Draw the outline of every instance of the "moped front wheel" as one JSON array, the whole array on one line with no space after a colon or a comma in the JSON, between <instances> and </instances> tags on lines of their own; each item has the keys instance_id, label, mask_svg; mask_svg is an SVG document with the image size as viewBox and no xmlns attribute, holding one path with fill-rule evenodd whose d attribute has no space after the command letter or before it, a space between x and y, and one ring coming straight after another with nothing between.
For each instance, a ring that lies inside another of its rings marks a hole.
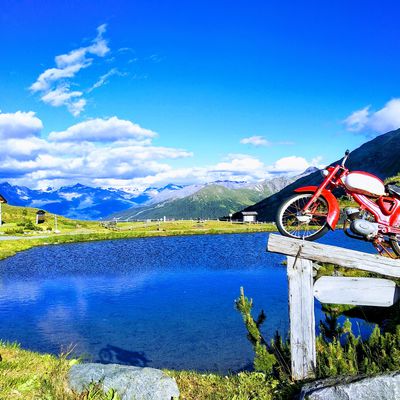
<instances>
[{"instance_id":1,"label":"moped front wheel","mask_svg":"<svg viewBox=\"0 0 400 400\"><path fill-rule=\"evenodd\" d=\"M276 225L280 233L285 236L298 239L302 239L310 241L316 240L326 234L330 230L327 220L329 213L329 206L326 200L322 197L318 198L306 214L302 211L313 195L313 193L301 193L299 194L295 194L284 201L278 210L276 216Z\"/></svg>"}]
</instances>

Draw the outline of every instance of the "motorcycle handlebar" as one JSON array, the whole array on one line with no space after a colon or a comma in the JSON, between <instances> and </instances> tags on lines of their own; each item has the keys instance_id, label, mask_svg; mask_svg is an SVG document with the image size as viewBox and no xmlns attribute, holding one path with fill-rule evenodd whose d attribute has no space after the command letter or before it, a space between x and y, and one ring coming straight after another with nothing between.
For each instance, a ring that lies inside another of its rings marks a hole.
<instances>
[{"instance_id":1,"label":"motorcycle handlebar","mask_svg":"<svg viewBox=\"0 0 400 400\"><path fill-rule=\"evenodd\" d=\"M345 155L342 162L342 163L343 168L349 156L350 152L351 151L347 149L345 153Z\"/></svg>"}]
</instances>

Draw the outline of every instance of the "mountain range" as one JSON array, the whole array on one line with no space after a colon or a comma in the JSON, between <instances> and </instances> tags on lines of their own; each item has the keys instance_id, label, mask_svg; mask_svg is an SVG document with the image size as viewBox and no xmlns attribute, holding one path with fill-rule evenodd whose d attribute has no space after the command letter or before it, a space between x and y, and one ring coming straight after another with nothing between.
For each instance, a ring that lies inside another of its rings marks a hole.
<instances>
[{"instance_id":1,"label":"mountain range","mask_svg":"<svg viewBox=\"0 0 400 400\"><path fill-rule=\"evenodd\" d=\"M400 171L400 129L379 136L365 143L355 150L351 152L345 167L351 170L361 170L375 175L383 180L389 177L397 175ZM280 204L293 193L294 189L299 187L320 184L323 178L319 172L315 172L301 178L295 182L288 185L280 191L264 199L253 205L246 208L241 211L256 211L258 214L258 220L263 221L273 221L277 210ZM240 214L235 214L232 218L238 218ZM330 165L334 165L342 160L338 160Z\"/></svg>"},{"instance_id":2,"label":"mountain range","mask_svg":"<svg viewBox=\"0 0 400 400\"><path fill-rule=\"evenodd\" d=\"M43 190L33 189L23 186L12 185L7 182L0 183L0 192L7 200L10 205L40 208L53 213L65 216L69 218L85 220L108 219L108 216L124 219L152 219L166 217L171 218L217 218L253 204L266 197L280 190L297 178L277 177L260 183L252 184L246 182L226 181L218 181L210 183L190 185L186 186L171 184L158 188L150 187L142 191L135 188L103 188L86 186L78 183L72 186L64 186L56 189L50 188Z\"/></svg>"},{"instance_id":3,"label":"mountain range","mask_svg":"<svg viewBox=\"0 0 400 400\"><path fill-rule=\"evenodd\" d=\"M163 192L141 206L135 206L127 210L113 214L109 217L123 220L146 219L159 219L164 217L178 219L187 219L200 218L215 219L226 216L239 210L246 206L251 205L279 191L291 183L302 177L314 172L317 168L311 167L302 174L294 177L280 176L257 183L253 183L229 181L218 181L201 185L190 185L176 191L173 196L167 197Z\"/></svg>"}]
</instances>

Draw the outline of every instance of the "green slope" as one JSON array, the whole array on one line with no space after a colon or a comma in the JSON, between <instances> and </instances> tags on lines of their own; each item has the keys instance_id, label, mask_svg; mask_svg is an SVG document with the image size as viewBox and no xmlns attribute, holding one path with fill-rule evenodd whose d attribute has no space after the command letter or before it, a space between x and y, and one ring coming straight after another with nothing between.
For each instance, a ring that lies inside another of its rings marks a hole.
<instances>
[{"instance_id":1,"label":"green slope","mask_svg":"<svg viewBox=\"0 0 400 400\"><path fill-rule=\"evenodd\" d=\"M45 222L38 225L36 225L36 212L40 209L20 206L11 206L7 204L2 204L2 220L3 224L0 227L0 234L21 234L25 232L34 231L38 232L43 231L52 231L55 227L55 214L46 212ZM97 226L99 222L81 221L73 220L57 215L57 228L62 231L65 232L79 228L89 228L93 226Z\"/></svg>"},{"instance_id":2,"label":"green slope","mask_svg":"<svg viewBox=\"0 0 400 400\"><path fill-rule=\"evenodd\" d=\"M212 184L201 189L197 192L191 195L181 199L176 199L144 207L137 207L118 213L112 215L111 217L117 217L123 219L156 219L165 217L170 218L181 219L204 218L213 219L228 215L257 202L271 194L267 188L263 187L258 190L248 189L229 189L220 185Z\"/></svg>"}]
</instances>

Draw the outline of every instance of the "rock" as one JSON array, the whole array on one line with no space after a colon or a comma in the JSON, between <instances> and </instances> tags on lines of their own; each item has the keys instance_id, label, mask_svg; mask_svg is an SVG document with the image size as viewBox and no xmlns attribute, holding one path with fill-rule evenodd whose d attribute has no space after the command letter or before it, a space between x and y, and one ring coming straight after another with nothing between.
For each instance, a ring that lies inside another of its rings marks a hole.
<instances>
[{"instance_id":1,"label":"rock","mask_svg":"<svg viewBox=\"0 0 400 400\"><path fill-rule=\"evenodd\" d=\"M118 394L122 400L169 400L179 397L179 390L174 379L168 376L160 370L152 368L144 368L114 364L105 364L90 363L86 364L78 364L71 367L68 377L70 388L76 392L81 393L92 382L101 383L105 392L113 388Z\"/></svg>"},{"instance_id":2,"label":"rock","mask_svg":"<svg viewBox=\"0 0 400 400\"><path fill-rule=\"evenodd\" d=\"M378 400L387 400L400 399L400 372L395 372L391 373L370 377L357 377L335 378L317 381L303 386L300 396L300 400Z\"/></svg>"}]
</instances>

